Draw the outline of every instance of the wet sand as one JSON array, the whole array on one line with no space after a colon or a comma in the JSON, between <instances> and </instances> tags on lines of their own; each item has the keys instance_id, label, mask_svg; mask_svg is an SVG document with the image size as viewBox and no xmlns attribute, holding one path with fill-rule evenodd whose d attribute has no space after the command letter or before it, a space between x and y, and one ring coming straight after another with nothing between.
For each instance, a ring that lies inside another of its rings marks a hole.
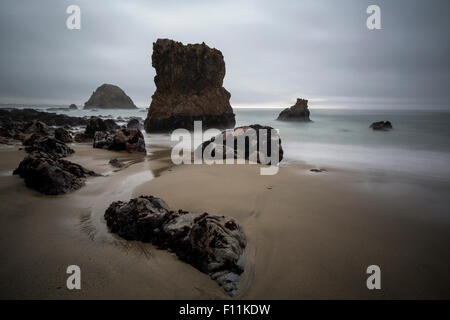
<instances>
[{"instance_id":1,"label":"wet sand","mask_svg":"<svg viewBox=\"0 0 450 320\"><path fill-rule=\"evenodd\" d=\"M139 242L128 242L109 233L102 215L111 201L126 200L142 194L158 196L164 199L172 209L206 212L234 217L243 227L248 239L245 272L241 280L238 299L311 299L342 298L359 299L382 298L450 298L450 220L448 213L449 186L439 183L412 181L393 176L377 176L328 168L327 172L311 173L307 164L292 164L283 168L275 176L260 176L258 165L197 165L172 167L167 150L151 148L151 154L146 156L92 149L89 144L77 144L72 146L77 152L67 159L105 175L88 179L86 186L75 192L60 196L45 196L27 188L19 177L10 175L25 154L16 147L0 147L0 299L228 299L220 287L206 275L178 259L173 254ZM366 267L374 263L381 267L382 290L372 292L366 288ZM80 265L82 274L82 289L70 291L66 287L66 267L72 264ZM129 167L116 172L107 162L113 157L129 162Z\"/></svg>"}]
</instances>

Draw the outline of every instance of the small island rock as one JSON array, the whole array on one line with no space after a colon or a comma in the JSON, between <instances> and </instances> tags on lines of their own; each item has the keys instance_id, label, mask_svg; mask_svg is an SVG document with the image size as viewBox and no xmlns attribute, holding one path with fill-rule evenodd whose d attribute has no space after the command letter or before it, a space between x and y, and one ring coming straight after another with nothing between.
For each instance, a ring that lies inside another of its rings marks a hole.
<instances>
[{"instance_id":1,"label":"small island rock","mask_svg":"<svg viewBox=\"0 0 450 320\"><path fill-rule=\"evenodd\" d=\"M292 121L307 122L311 121L310 118L310 112L308 108L308 100L298 98L296 104L290 107L283 110L279 115L277 119L277 120L286 121Z\"/></svg>"},{"instance_id":2,"label":"small island rock","mask_svg":"<svg viewBox=\"0 0 450 320\"><path fill-rule=\"evenodd\" d=\"M137 109L137 108L129 96L127 96L123 90L117 86L109 84L104 84L99 87L93 93L90 98L85 104L84 108L87 109L97 108L100 109Z\"/></svg>"}]
</instances>

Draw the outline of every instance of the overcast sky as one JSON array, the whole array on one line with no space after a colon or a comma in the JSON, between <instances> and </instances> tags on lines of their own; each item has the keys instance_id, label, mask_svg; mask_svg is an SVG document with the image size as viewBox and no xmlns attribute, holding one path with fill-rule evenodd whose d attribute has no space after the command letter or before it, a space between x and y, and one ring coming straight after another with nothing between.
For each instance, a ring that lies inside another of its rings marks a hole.
<instances>
[{"instance_id":1,"label":"overcast sky","mask_svg":"<svg viewBox=\"0 0 450 320\"><path fill-rule=\"evenodd\" d=\"M293 104L297 97L308 98L313 106L337 106L412 107L450 106L450 1L398 1L363 0L257 1L228 0L224 1L123 1L101 0L89 1L1 0L0 8L0 103L63 104L74 103L82 105L102 82L119 85L141 107L148 106L155 88L153 80L155 72L151 65L152 43L158 38L168 38L187 43L205 43L222 51L226 65L225 87L232 95L231 102L233 106L273 106L286 107ZM368 30L366 26L366 9L369 4L378 4L381 9L382 30ZM81 7L81 30L67 30L66 25L66 9L71 3Z\"/></svg>"}]
</instances>

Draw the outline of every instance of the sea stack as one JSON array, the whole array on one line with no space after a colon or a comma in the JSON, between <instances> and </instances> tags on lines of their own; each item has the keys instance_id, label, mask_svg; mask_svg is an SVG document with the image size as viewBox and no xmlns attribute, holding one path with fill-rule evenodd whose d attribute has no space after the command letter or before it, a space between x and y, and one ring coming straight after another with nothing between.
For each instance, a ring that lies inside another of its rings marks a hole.
<instances>
[{"instance_id":1,"label":"sea stack","mask_svg":"<svg viewBox=\"0 0 450 320\"><path fill-rule=\"evenodd\" d=\"M311 121L310 118L310 112L308 108L308 100L299 98L297 98L297 100L296 104L290 107L283 110L279 115L277 119L277 120L286 121L290 121L307 122Z\"/></svg>"},{"instance_id":2,"label":"sea stack","mask_svg":"<svg viewBox=\"0 0 450 320\"><path fill-rule=\"evenodd\" d=\"M84 108L87 109L95 108L104 109L135 109L137 108L130 97L119 87L111 84L104 84L99 87L96 90L91 96L89 100L85 103Z\"/></svg>"},{"instance_id":3,"label":"sea stack","mask_svg":"<svg viewBox=\"0 0 450 320\"><path fill-rule=\"evenodd\" d=\"M389 121L379 121L371 124L370 127L371 128L376 131L388 131L392 129L393 128L391 122Z\"/></svg>"},{"instance_id":4,"label":"sea stack","mask_svg":"<svg viewBox=\"0 0 450 320\"><path fill-rule=\"evenodd\" d=\"M217 128L221 129L235 127L235 116L229 101L231 94L222 86L225 73L225 63L222 53L215 48L211 48L204 43L183 45L182 43L167 39L159 39L153 44L152 65L156 71L156 75L154 79L156 87L144 126L147 132L165 132L180 128L193 130L195 121L201 119L203 128Z\"/></svg>"}]
</instances>

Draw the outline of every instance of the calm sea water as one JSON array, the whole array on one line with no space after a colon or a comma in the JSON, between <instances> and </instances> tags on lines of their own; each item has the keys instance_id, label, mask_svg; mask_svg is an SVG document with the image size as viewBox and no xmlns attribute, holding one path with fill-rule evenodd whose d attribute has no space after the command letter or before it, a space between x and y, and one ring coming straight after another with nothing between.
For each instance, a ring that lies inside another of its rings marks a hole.
<instances>
[{"instance_id":1,"label":"calm sea water","mask_svg":"<svg viewBox=\"0 0 450 320\"><path fill-rule=\"evenodd\" d=\"M333 167L384 173L391 172L413 176L450 181L450 112L435 111L429 112L405 110L398 111L382 110L326 109L311 109L311 123L296 123L275 121L281 109L270 109L235 109L237 126L253 124L269 125L279 130L285 155L284 163L304 162L316 167L329 168ZM99 115L117 118L134 117L146 118L146 110L118 110L100 109L95 111L91 110L55 111L73 116L86 116ZM389 120L393 125L394 129L387 132L376 132L368 127L373 121ZM170 143L169 135L145 135L150 143L161 144Z\"/></svg>"},{"instance_id":2,"label":"calm sea water","mask_svg":"<svg viewBox=\"0 0 450 320\"><path fill-rule=\"evenodd\" d=\"M294 161L303 161L319 167L335 167L357 169L375 172L393 172L450 181L450 112L392 111L387 110L377 111L373 110L327 109L311 109L311 123L303 123L281 122L275 120L280 111L279 109L237 109L236 113L237 125L252 123L266 124L278 129L281 136L287 162ZM372 131L369 127L372 122L388 120L393 124L394 129L387 132Z\"/></svg>"}]
</instances>

